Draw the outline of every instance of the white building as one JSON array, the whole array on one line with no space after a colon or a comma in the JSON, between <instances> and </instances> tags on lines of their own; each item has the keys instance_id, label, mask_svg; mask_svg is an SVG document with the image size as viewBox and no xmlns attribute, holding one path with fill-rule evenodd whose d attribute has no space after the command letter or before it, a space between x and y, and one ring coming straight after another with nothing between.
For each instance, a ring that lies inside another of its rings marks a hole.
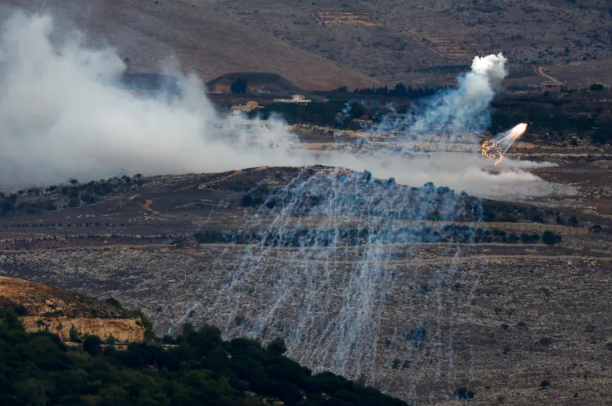
<instances>
[{"instance_id":1,"label":"white building","mask_svg":"<svg viewBox=\"0 0 612 406\"><path fill-rule=\"evenodd\" d=\"M301 95L293 95L291 99L274 99L274 102L281 103L286 103L303 104L307 104L311 102L311 100L309 99L305 99L305 97Z\"/></svg>"}]
</instances>

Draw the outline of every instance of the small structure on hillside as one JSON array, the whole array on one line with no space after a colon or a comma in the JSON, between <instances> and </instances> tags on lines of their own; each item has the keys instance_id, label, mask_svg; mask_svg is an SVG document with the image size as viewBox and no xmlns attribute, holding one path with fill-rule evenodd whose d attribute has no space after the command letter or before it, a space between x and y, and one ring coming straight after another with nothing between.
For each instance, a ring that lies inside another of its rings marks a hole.
<instances>
[{"instance_id":1,"label":"small structure on hillside","mask_svg":"<svg viewBox=\"0 0 612 406\"><path fill-rule=\"evenodd\" d=\"M311 102L313 100L307 99L302 95L296 94L297 95L293 95L291 99L274 99L274 102L281 103L306 104L307 104Z\"/></svg>"}]
</instances>

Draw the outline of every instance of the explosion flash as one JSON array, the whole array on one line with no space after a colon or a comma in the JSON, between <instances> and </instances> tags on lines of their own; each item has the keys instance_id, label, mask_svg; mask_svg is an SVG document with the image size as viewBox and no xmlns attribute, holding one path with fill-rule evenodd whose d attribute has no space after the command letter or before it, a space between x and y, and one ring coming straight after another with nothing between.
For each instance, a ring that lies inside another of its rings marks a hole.
<instances>
[{"instance_id":1,"label":"explosion flash","mask_svg":"<svg viewBox=\"0 0 612 406\"><path fill-rule=\"evenodd\" d=\"M528 124L521 123L510 130L500 134L493 138L484 141L481 147L481 154L486 157L491 159L495 159L495 165L500 164L503 160L504 155L518 138L525 133Z\"/></svg>"}]
</instances>

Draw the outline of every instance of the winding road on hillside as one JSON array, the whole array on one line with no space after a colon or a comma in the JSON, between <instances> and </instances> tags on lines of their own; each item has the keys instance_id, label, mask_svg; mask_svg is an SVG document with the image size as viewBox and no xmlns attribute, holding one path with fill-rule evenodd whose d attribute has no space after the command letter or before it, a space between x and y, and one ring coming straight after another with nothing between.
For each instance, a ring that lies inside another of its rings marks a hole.
<instances>
[{"instance_id":1,"label":"winding road on hillside","mask_svg":"<svg viewBox=\"0 0 612 406\"><path fill-rule=\"evenodd\" d=\"M544 68L541 66L539 66L536 71L537 71L538 75L548 79L549 80L557 84L562 85L563 85L563 83L555 78L545 73Z\"/></svg>"}]
</instances>

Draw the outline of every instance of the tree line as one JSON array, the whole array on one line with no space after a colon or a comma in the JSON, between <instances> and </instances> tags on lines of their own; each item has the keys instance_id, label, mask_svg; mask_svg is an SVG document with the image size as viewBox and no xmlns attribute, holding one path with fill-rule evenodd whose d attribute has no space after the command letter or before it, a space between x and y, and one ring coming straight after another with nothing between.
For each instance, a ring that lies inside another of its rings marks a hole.
<instances>
[{"instance_id":1,"label":"tree line","mask_svg":"<svg viewBox=\"0 0 612 406\"><path fill-rule=\"evenodd\" d=\"M377 95L382 96L415 99L433 95L439 91L448 88L447 86L425 86L423 87L419 86L415 87L411 86L407 86L403 83L400 82L390 88L386 85L382 87L356 88L352 93L368 95ZM345 93L349 91L346 87L341 87L335 90L339 93Z\"/></svg>"},{"instance_id":2,"label":"tree line","mask_svg":"<svg viewBox=\"0 0 612 406\"><path fill-rule=\"evenodd\" d=\"M185 324L182 335L176 338L166 336L161 343L154 339L143 343L132 343L124 350L116 349L114 340L110 339L105 343L95 335L82 339L76 331L70 334L74 345L68 346L56 335L49 331L26 333L17 314L25 314L25 308L21 307L0 310L0 405L7 406L44 405L81 406L190 406L202 405L217 406L263 406L277 400L288 406L360 406L373 405L406 406L405 402L383 394L376 389L352 382L329 372L316 374L283 355L286 350L283 340L277 339L264 348L257 341L243 338L224 341L218 328L206 325L197 330L190 324Z\"/></svg>"}]
</instances>

